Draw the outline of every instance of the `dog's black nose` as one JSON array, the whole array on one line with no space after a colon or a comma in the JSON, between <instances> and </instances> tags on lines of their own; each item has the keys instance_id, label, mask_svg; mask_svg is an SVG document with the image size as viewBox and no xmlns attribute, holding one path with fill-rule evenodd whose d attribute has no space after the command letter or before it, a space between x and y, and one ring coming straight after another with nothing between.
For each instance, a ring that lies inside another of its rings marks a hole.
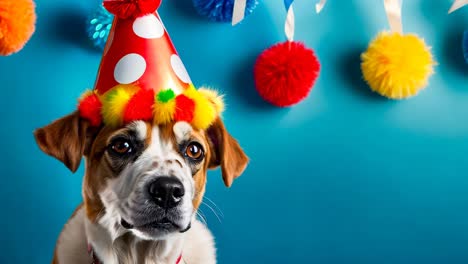
<instances>
[{"instance_id":1,"label":"dog's black nose","mask_svg":"<svg viewBox=\"0 0 468 264\"><path fill-rule=\"evenodd\" d=\"M182 198L185 193L184 188L181 182L177 179L173 177L169 177L163 176L165 177L160 177L151 183L149 185L148 190L149 194L155 203L159 206L166 209L175 207L182 199Z\"/></svg>"}]
</instances>

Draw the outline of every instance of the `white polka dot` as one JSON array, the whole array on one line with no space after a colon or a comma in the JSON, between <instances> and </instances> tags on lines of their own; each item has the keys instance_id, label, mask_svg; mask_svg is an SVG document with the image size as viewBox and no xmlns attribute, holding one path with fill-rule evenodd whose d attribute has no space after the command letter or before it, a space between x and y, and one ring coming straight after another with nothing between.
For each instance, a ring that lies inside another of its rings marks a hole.
<instances>
[{"instance_id":1,"label":"white polka dot","mask_svg":"<svg viewBox=\"0 0 468 264\"><path fill-rule=\"evenodd\" d=\"M184 81L183 82L188 84L191 83L191 80L183 63L178 55L175 54L171 56L171 65L174 71L180 80Z\"/></svg>"},{"instance_id":2,"label":"white polka dot","mask_svg":"<svg viewBox=\"0 0 468 264\"><path fill-rule=\"evenodd\" d=\"M145 73L146 67L146 61L141 55L134 53L125 56L121 59L119 61L115 67L114 72L114 77L117 82L121 84L129 84L134 82L138 80Z\"/></svg>"},{"instance_id":3,"label":"white polka dot","mask_svg":"<svg viewBox=\"0 0 468 264\"><path fill-rule=\"evenodd\" d=\"M164 29L160 21L154 14L150 14L136 19L133 24L133 30L136 35L143 38L148 39L153 39L162 37L164 34Z\"/></svg>"}]
</instances>

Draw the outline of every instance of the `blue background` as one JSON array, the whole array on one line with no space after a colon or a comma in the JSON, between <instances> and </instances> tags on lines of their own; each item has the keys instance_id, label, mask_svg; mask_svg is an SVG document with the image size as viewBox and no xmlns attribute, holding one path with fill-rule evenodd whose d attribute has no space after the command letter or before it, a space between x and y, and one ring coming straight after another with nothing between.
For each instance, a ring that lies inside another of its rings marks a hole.
<instances>
[{"instance_id":1,"label":"blue background","mask_svg":"<svg viewBox=\"0 0 468 264\"><path fill-rule=\"evenodd\" d=\"M207 206L201 206L210 228L216 236L220 263L468 263L468 77L460 46L462 33L468 27L468 7L448 16L449 0L405 0L403 10L405 32L418 32L432 46L438 65L428 88L410 100L390 101L371 93L361 77L359 55L378 31L388 28L381 0L331 1L319 15L314 14L314 1L296 0L296 39L315 49L322 63L321 74L309 98L291 109L276 109L266 104L257 96L253 84L252 68L256 57L264 49L284 39L283 24L285 16L282 1L265 0L240 26L212 23L197 15L190 0L165 0L160 13L195 84L209 84L225 93L228 106L224 119L232 134L237 137L251 158L251 163L245 174L229 189L224 188L218 171L210 173L207 196L216 203L224 215L220 222ZM23 51L10 57L0 58L1 107L2 115L0 167L1 175L0 193L1 209L0 263L49 263L56 239L63 225L81 200L82 167L74 176L58 162L40 152L33 141L32 130L74 110L77 98L87 88L92 87L100 60L100 53L91 48L84 33L85 17L97 7L99 1L37 0L38 25L35 35Z\"/></svg>"}]
</instances>

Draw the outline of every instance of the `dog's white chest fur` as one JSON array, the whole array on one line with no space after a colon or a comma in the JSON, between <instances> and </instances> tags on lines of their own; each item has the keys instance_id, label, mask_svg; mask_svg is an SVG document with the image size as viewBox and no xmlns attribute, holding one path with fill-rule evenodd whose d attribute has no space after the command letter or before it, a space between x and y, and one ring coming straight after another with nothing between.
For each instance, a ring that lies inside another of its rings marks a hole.
<instances>
[{"instance_id":1,"label":"dog's white chest fur","mask_svg":"<svg viewBox=\"0 0 468 264\"><path fill-rule=\"evenodd\" d=\"M80 208L65 226L58 240L56 251L56 256L58 260L58 264L82 264L87 263L91 264L93 261L88 253L88 243L92 244L96 253L104 264L115 264L119 263L128 264L136 263L149 264L175 264L178 257L182 254L182 259L181 263L188 264L212 264L216 263L216 257L213 237L208 229L197 220L193 221L192 228L187 232L179 235L166 241L145 241L139 240L130 234L124 236L115 241L113 241L105 229L95 224L90 223L86 216L83 208Z\"/></svg>"}]
</instances>

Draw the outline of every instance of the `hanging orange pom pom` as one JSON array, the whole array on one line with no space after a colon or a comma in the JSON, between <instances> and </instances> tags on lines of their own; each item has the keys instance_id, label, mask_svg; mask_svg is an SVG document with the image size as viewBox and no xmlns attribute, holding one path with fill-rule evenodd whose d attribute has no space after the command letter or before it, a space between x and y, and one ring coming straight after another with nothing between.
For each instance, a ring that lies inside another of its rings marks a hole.
<instances>
[{"instance_id":1,"label":"hanging orange pom pom","mask_svg":"<svg viewBox=\"0 0 468 264\"><path fill-rule=\"evenodd\" d=\"M21 50L31 37L35 30L36 15L35 12L35 3L31 0L0 0L0 55L6 56Z\"/></svg>"}]
</instances>

